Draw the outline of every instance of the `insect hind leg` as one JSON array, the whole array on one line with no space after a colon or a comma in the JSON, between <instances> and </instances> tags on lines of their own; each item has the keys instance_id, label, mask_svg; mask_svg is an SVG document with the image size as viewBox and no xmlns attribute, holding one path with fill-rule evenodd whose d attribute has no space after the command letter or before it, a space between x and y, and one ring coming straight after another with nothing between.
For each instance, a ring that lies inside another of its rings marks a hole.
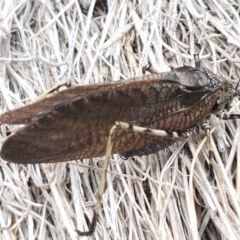
<instances>
[{"instance_id":1,"label":"insect hind leg","mask_svg":"<svg viewBox=\"0 0 240 240\"><path fill-rule=\"evenodd\" d=\"M155 142L152 144L142 148L126 152L122 152L119 154L120 156L123 160L127 160L132 157L134 156L138 156L140 157L144 155L148 155L150 154L157 153L157 152L166 148L169 146L173 145L176 141L176 139L172 139L170 138L165 140L163 141L165 142L158 143L160 142Z\"/></svg>"},{"instance_id":2,"label":"insect hind leg","mask_svg":"<svg viewBox=\"0 0 240 240\"><path fill-rule=\"evenodd\" d=\"M94 233L96 226L97 221L99 216L100 207L101 207L102 196L105 190L106 182L106 178L107 170L109 162L113 147L115 134L117 129L117 125L115 124L111 129L109 135L106 150L104 163L102 168L103 172L101 178L99 188L98 190L97 201L94 207L93 212L93 217L92 222L91 222L89 227L89 231L81 232L83 231L76 230L79 236L89 236Z\"/></svg>"},{"instance_id":3,"label":"insect hind leg","mask_svg":"<svg viewBox=\"0 0 240 240\"><path fill-rule=\"evenodd\" d=\"M177 141L179 140L183 141L184 140L189 136L193 129L189 129L189 130L182 133L178 133L176 132L170 133L163 130L150 129L150 128L135 126L132 125L124 122L118 122L119 124L119 128L120 128L127 131L133 131L142 133L147 134L151 134L157 136L163 137L167 138L164 141L160 142L159 141L151 143L151 144L138 149L130 150L132 151L122 152L119 154L122 159L125 160L134 156L140 156L152 154L164 149L172 145Z\"/></svg>"},{"instance_id":4,"label":"insect hind leg","mask_svg":"<svg viewBox=\"0 0 240 240\"><path fill-rule=\"evenodd\" d=\"M149 134L157 136L166 137L170 137L176 139L182 139L182 137L188 137L190 134L191 129L188 131L179 134L176 132L169 133L163 130L152 129L144 127L135 126L125 122L116 121L114 126L111 128L108 139L104 163L102 168L103 172L101 178L99 188L98 190L97 201L94 207L93 212L93 217L92 222L91 222L89 227L89 231L81 232L83 231L76 230L79 236L89 236L94 233L96 226L97 221L99 216L99 212L101 207L102 196L105 190L106 182L106 178L107 170L114 143L114 140L115 134L118 129L122 129L128 131L132 131L136 132Z\"/></svg>"}]
</instances>

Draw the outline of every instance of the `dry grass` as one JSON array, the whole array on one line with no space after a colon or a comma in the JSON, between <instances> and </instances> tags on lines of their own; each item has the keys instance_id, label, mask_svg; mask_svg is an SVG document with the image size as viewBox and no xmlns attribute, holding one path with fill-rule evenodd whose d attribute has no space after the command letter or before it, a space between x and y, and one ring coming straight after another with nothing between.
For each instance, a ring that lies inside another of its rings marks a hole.
<instances>
[{"instance_id":1,"label":"dry grass","mask_svg":"<svg viewBox=\"0 0 240 240\"><path fill-rule=\"evenodd\" d=\"M96 8L92 17L93 6L88 10L89 15L83 15L77 0L61 1L2 1L0 30L1 46L0 85L1 95L1 113L25 105L48 89L65 81L73 81L80 84L96 83L140 76L142 68L149 62L159 72L168 71L170 66L194 65L193 54L198 52L202 60L202 65L223 76L238 80L240 63L240 34L239 1L212 1L129 1L115 0L109 1L108 12L104 12L101 7ZM110 164L106 191L103 198L99 221L93 239L239 239L240 230L239 175L239 129L237 121L228 121L220 125L213 134L214 168L216 174L215 185L208 182L204 161L207 157L206 143L200 152L193 177L193 192L189 183L189 171L193 158L204 135L194 134L182 150L175 147L157 154L128 161L121 160L117 154L113 156ZM33 165L18 165L0 161L5 178L1 177L0 239L11 239L78 239L75 229L88 230L85 214L91 219L101 172L99 166L104 157L64 163ZM6 138L7 125L1 125L2 141ZM219 120L212 116L211 121L213 127ZM19 126L9 126L12 131Z\"/></svg>"}]
</instances>

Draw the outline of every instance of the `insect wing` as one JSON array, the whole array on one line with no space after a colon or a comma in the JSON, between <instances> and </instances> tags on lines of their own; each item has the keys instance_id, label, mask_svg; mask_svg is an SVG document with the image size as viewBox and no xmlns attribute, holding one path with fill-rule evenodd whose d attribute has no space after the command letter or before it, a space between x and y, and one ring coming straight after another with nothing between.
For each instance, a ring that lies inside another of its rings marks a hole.
<instances>
[{"instance_id":1,"label":"insect wing","mask_svg":"<svg viewBox=\"0 0 240 240\"><path fill-rule=\"evenodd\" d=\"M117 119L136 125L170 131L183 131L195 124L200 123L210 112L218 96L219 86L211 86L209 78L196 78L193 74L199 75L199 69L185 67L168 73L149 75L143 78L109 84L104 84L85 86L81 86L61 92L42 101L5 114L0 116L0 122L14 124L27 123L27 125L9 137L3 145L1 153L2 158L9 161L19 163L40 163L55 162L101 156L105 154L106 143L108 138L109 130ZM172 142L163 137L157 137L119 130L116 134L113 153L126 153L141 149L150 148L157 145L157 149L163 149ZM190 80L186 82L185 75L192 71Z\"/></svg>"}]
</instances>

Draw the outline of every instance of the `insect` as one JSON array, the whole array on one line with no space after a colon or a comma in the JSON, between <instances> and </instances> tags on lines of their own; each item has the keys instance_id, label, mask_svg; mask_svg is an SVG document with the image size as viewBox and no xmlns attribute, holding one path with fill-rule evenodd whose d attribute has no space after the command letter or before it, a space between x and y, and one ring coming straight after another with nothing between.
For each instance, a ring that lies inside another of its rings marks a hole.
<instances>
[{"instance_id":1,"label":"insect","mask_svg":"<svg viewBox=\"0 0 240 240\"><path fill-rule=\"evenodd\" d=\"M125 159L136 155L141 156L156 152L169 146L177 140L185 137L184 133L189 129L200 125L213 113L217 113L226 108L231 104L233 97L237 94L234 87L230 81L216 75L206 68L183 66L166 73L153 74L138 78L105 84L98 84L71 88L27 106L0 115L0 124L25 124L25 126L7 138L1 149L1 157L9 162L29 164L42 163L50 163L101 156L105 155L106 145L108 141L104 173L101 181L97 204L94 209L94 217L88 232L82 232L78 231L79 235L89 235L94 232L101 203L101 197L105 188L104 176L111 153L120 153ZM159 133L151 129L160 129ZM110 128L110 137L108 137Z\"/></svg>"}]
</instances>

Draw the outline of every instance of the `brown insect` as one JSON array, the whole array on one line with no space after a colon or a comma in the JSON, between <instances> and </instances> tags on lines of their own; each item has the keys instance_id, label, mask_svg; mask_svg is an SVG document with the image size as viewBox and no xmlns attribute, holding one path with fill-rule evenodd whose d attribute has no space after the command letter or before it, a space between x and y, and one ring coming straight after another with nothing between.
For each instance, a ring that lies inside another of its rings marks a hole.
<instances>
[{"instance_id":1,"label":"brown insect","mask_svg":"<svg viewBox=\"0 0 240 240\"><path fill-rule=\"evenodd\" d=\"M176 141L180 135L190 128L201 125L212 113L216 113L228 107L236 93L232 84L227 80L216 75L207 69L186 66L174 69L170 72L148 75L144 77L104 84L98 84L71 88L43 100L19 109L5 113L0 116L0 124L25 124L25 126L7 138L2 147L1 157L9 162L20 163L47 163L65 161L101 156L105 155L106 145L108 138L109 131L114 124L116 120L128 123L125 127L128 131L122 129L124 124L119 123L115 135L112 153L119 153L125 158L137 155L145 155L156 152L167 147ZM99 209L95 207L94 220L88 232L77 232L81 235L89 235L94 231ZM163 129L162 134L152 135L152 129ZM135 125L143 128L132 131ZM101 199L102 192L97 200Z\"/></svg>"}]
</instances>

